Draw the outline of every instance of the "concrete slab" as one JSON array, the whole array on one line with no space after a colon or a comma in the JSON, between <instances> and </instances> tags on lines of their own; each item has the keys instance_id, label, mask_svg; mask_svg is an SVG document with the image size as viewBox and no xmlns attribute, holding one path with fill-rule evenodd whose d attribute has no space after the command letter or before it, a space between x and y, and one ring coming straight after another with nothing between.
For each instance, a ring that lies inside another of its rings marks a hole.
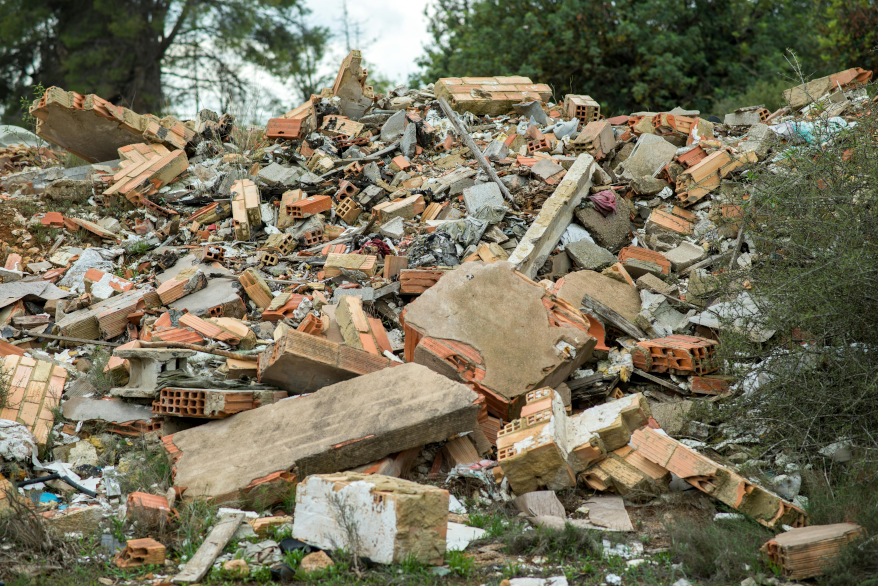
<instances>
[{"instance_id":1,"label":"concrete slab","mask_svg":"<svg viewBox=\"0 0 878 586\"><path fill-rule=\"evenodd\" d=\"M393 453L445 439L453 435L474 430L477 426L477 395L465 386L415 364L406 365L366 375L330 386L308 396L288 399L177 433L164 440L175 461L175 485L188 487L183 499L210 498L219 501L255 498L251 491L267 484L271 478L289 472L301 480L310 475L336 472L371 462Z\"/></svg>"},{"instance_id":2,"label":"concrete slab","mask_svg":"<svg viewBox=\"0 0 878 586\"><path fill-rule=\"evenodd\" d=\"M529 278L534 278L538 269L543 265L557 244L572 219L574 211L587 194L592 183L594 160L589 154L581 154L571 167L551 197L545 201L537 217L511 255L509 261L520 271Z\"/></svg>"}]
</instances>

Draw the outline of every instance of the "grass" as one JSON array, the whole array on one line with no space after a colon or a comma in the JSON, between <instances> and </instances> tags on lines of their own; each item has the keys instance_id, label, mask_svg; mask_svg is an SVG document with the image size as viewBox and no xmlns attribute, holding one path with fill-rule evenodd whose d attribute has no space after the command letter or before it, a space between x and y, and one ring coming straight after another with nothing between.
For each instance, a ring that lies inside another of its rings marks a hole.
<instances>
[{"instance_id":1,"label":"grass","mask_svg":"<svg viewBox=\"0 0 878 586\"><path fill-rule=\"evenodd\" d=\"M461 551L452 551L450 552L446 552L446 562L452 572L458 576L466 578L472 574L475 568L475 563L472 557Z\"/></svg>"},{"instance_id":2,"label":"grass","mask_svg":"<svg viewBox=\"0 0 878 586\"><path fill-rule=\"evenodd\" d=\"M468 515L468 524L473 527L484 529L487 533L488 538L498 537L504 534L513 522L503 513L499 511L490 511L483 513L473 512Z\"/></svg>"},{"instance_id":3,"label":"grass","mask_svg":"<svg viewBox=\"0 0 878 586\"><path fill-rule=\"evenodd\" d=\"M91 366L85 374L86 380L95 387L98 392L103 395L108 394L113 387L117 386L113 376L104 371L112 354L103 348L98 347L92 357L91 362Z\"/></svg>"},{"instance_id":4,"label":"grass","mask_svg":"<svg viewBox=\"0 0 878 586\"><path fill-rule=\"evenodd\" d=\"M759 548L775 533L748 519L717 522L710 518L702 521L690 521L670 523L667 527L672 543L671 549L673 560L682 564L688 575L702 580L707 584L736 584L760 570L767 572L771 570L759 554Z\"/></svg>"},{"instance_id":5,"label":"grass","mask_svg":"<svg viewBox=\"0 0 878 586\"><path fill-rule=\"evenodd\" d=\"M600 557L602 550L602 538L608 534L576 527L566 523L563 529L555 529L540 527L528 530L520 523L516 523L500 536L500 541L504 543L507 553L518 555L545 556L553 563L558 563L570 560L578 560L584 557Z\"/></svg>"}]
</instances>

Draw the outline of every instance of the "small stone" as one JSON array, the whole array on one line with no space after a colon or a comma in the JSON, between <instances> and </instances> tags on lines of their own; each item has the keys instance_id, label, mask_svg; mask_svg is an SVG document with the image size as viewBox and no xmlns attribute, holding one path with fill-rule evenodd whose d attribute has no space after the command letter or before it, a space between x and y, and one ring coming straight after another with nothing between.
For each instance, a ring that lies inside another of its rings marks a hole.
<instances>
[{"instance_id":1,"label":"small stone","mask_svg":"<svg viewBox=\"0 0 878 586\"><path fill-rule=\"evenodd\" d=\"M242 559L234 559L223 563L223 569L234 577L239 578L244 578L248 576L250 572L250 569L246 561Z\"/></svg>"},{"instance_id":2,"label":"small stone","mask_svg":"<svg viewBox=\"0 0 878 586\"><path fill-rule=\"evenodd\" d=\"M333 561L323 550L306 555L302 560L300 565L301 571L308 573L328 568L334 565Z\"/></svg>"},{"instance_id":3,"label":"small stone","mask_svg":"<svg viewBox=\"0 0 878 586\"><path fill-rule=\"evenodd\" d=\"M785 474L779 475L772 479L772 483L774 487L775 492L784 499L791 500L797 496L801 488L802 480L801 474L796 473L791 474Z\"/></svg>"},{"instance_id":4,"label":"small stone","mask_svg":"<svg viewBox=\"0 0 878 586\"><path fill-rule=\"evenodd\" d=\"M97 224L101 227L110 232L117 234L121 231L121 225L119 221L115 218L111 217L105 217L98 220Z\"/></svg>"},{"instance_id":5,"label":"small stone","mask_svg":"<svg viewBox=\"0 0 878 586\"><path fill-rule=\"evenodd\" d=\"M96 448L89 442L84 440L76 443L71 449L69 453L69 463L73 468L84 465L97 466L98 462L98 456Z\"/></svg>"},{"instance_id":6,"label":"small stone","mask_svg":"<svg viewBox=\"0 0 878 586\"><path fill-rule=\"evenodd\" d=\"M493 161L497 161L506 157L508 153L508 148L504 141L497 140L493 140L486 148L483 153L486 159Z\"/></svg>"}]
</instances>

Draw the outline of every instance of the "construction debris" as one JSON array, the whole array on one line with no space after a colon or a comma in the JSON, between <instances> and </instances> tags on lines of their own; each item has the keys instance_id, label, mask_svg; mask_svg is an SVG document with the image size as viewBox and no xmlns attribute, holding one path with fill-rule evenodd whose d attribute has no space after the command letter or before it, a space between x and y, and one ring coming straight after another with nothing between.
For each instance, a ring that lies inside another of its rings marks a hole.
<instances>
[{"instance_id":1,"label":"construction debris","mask_svg":"<svg viewBox=\"0 0 878 586\"><path fill-rule=\"evenodd\" d=\"M37 137L1 145L0 268L1 452L7 487L42 490L32 504L60 532L96 530L106 516L162 527L178 522L177 503L202 500L256 509L224 511L192 558L183 561L175 542L105 536L118 568L175 564L174 583L197 583L214 570L244 579L267 567L278 580L305 571L338 571L340 548L376 564L445 564L447 552L468 549L476 560L502 554L469 543L489 535L466 516L471 502L510 502L534 526L638 533L646 506L676 498L712 500L771 529L790 528L764 545L763 553L792 580L820 575L864 529L852 524L807 527L799 468L778 456L774 464L750 458L742 444L759 443L758 429L730 430L692 419L695 403L720 401L741 389L718 358L719 334L756 312L756 290L727 298L720 277L727 267L757 262L760 254L744 232L744 211L729 198L753 165L784 166L772 159L784 143L814 142L814 118L829 111L839 129L855 123L871 71L851 69L786 90L789 107L773 113L756 104L710 120L693 110L607 115L597 95L553 95L551 87L524 77L444 78L419 90L399 86L383 96L370 87L360 51L350 51L331 86L252 132L229 114L202 110L191 122L140 114L93 96L51 87L32 105ZM147 464L118 447L136 442L170 460L174 484L123 493L121 479ZM62 149L92 163L70 170L58 165ZM777 337L775 331L747 330L748 338L760 344ZM558 499L555 492L576 488L603 493ZM777 495L748 475L765 468ZM833 453L850 460L851 448L842 437ZM605 552L629 552L628 546L604 544Z\"/></svg>"}]
</instances>

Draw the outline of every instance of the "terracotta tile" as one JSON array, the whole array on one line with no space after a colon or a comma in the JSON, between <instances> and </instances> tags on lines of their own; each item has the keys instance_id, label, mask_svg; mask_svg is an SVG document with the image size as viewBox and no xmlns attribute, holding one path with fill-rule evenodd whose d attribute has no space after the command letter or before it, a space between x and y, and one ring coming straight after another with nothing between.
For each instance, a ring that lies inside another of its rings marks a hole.
<instances>
[{"instance_id":1,"label":"terracotta tile","mask_svg":"<svg viewBox=\"0 0 878 586\"><path fill-rule=\"evenodd\" d=\"M46 388L46 383L38 381L33 381L28 384L25 400L26 402L41 403L45 394Z\"/></svg>"},{"instance_id":2,"label":"terracotta tile","mask_svg":"<svg viewBox=\"0 0 878 586\"><path fill-rule=\"evenodd\" d=\"M24 399L26 392L26 387L12 387L9 397L9 405L16 408L20 406Z\"/></svg>"},{"instance_id":3,"label":"terracotta tile","mask_svg":"<svg viewBox=\"0 0 878 586\"><path fill-rule=\"evenodd\" d=\"M21 358L20 365L29 366L35 366L37 362L36 360L28 356L22 356Z\"/></svg>"},{"instance_id":4,"label":"terracotta tile","mask_svg":"<svg viewBox=\"0 0 878 586\"><path fill-rule=\"evenodd\" d=\"M24 403L21 410L20 417L21 421L25 423L28 427L32 427L36 421L40 406L39 404L33 403Z\"/></svg>"},{"instance_id":5,"label":"terracotta tile","mask_svg":"<svg viewBox=\"0 0 878 586\"><path fill-rule=\"evenodd\" d=\"M33 367L27 366L19 365L15 372L11 382L11 386L24 387L30 379L33 372Z\"/></svg>"},{"instance_id":6,"label":"terracotta tile","mask_svg":"<svg viewBox=\"0 0 878 586\"><path fill-rule=\"evenodd\" d=\"M64 385L67 377L52 377L49 382L49 386L46 394L47 398L50 397L57 399L59 399L63 393Z\"/></svg>"},{"instance_id":7,"label":"terracotta tile","mask_svg":"<svg viewBox=\"0 0 878 586\"><path fill-rule=\"evenodd\" d=\"M3 419L13 421L17 420L18 413L18 409L4 408L0 413L0 419Z\"/></svg>"},{"instance_id":8,"label":"terracotta tile","mask_svg":"<svg viewBox=\"0 0 878 586\"><path fill-rule=\"evenodd\" d=\"M47 381L54 367L54 365L50 362L42 361L38 361L36 367L32 376L30 380L37 381Z\"/></svg>"}]
</instances>

